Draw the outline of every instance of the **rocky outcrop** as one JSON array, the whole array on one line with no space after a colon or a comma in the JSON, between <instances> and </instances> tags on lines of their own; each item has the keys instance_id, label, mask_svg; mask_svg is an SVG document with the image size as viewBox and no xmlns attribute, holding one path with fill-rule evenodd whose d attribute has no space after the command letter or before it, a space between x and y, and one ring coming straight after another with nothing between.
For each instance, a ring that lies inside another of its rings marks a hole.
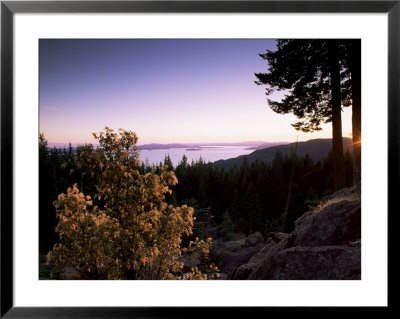
<instances>
[{"instance_id":1,"label":"rocky outcrop","mask_svg":"<svg viewBox=\"0 0 400 319\"><path fill-rule=\"evenodd\" d=\"M269 233L265 244L261 246L260 250L256 253L245 263L235 268L230 277L232 279L271 279L306 280L319 279L323 280L354 279L361 279L361 204L359 187L344 189L328 198L325 203L316 210L306 213L295 221L295 228L291 234L279 233Z\"/></svg>"},{"instance_id":2,"label":"rocky outcrop","mask_svg":"<svg viewBox=\"0 0 400 319\"><path fill-rule=\"evenodd\" d=\"M277 280L281 279L292 280L329 280L352 279L361 279L361 251L360 246L356 247L351 247L344 245L339 245L335 246L305 247L293 247L275 251L275 253L271 254L249 275L247 279L268 279Z\"/></svg>"},{"instance_id":3,"label":"rocky outcrop","mask_svg":"<svg viewBox=\"0 0 400 319\"><path fill-rule=\"evenodd\" d=\"M293 234L288 234L281 232L271 232L267 234L267 237L272 239L270 240L272 240L277 243L278 242L282 241L282 240L290 238L292 235Z\"/></svg>"},{"instance_id":4,"label":"rocky outcrop","mask_svg":"<svg viewBox=\"0 0 400 319\"><path fill-rule=\"evenodd\" d=\"M261 233L260 232L256 232L252 234L251 234L246 238L245 242L245 246L248 247L253 247L259 244L263 244L264 243L264 239Z\"/></svg>"},{"instance_id":5,"label":"rocky outcrop","mask_svg":"<svg viewBox=\"0 0 400 319\"><path fill-rule=\"evenodd\" d=\"M295 229L292 236L293 239L291 245L294 246L304 246L308 247L345 244L350 241L354 241L361 238L361 201L349 201L345 200L326 207L318 213L309 212L302 216L300 221L296 221L295 225Z\"/></svg>"},{"instance_id":6,"label":"rocky outcrop","mask_svg":"<svg viewBox=\"0 0 400 319\"><path fill-rule=\"evenodd\" d=\"M343 188L332 194L323 198L321 202L325 202L328 200L334 200L351 199L355 200L356 199L360 199L361 195L361 182L358 182L358 184L351 187Z\"/></svg>"},{"instance_id":7,"label":"rocky outcrop","mask_svg":"<svg viewBox=\"0 0 400 319\"><path fill-rule=\"evenodd\" d=\"M230 241L220 242L213 245L210 249L210 256L218 266L221 271L228 277L236 268L248 262L253 255L260 251L264 244L264 239L260 233L256 233L249 236L245 239L234 241Z\"/></svg>"},{"instance_id":8,"label":"rocky outcrop","mask_svg":"<svg viewBox=\"0 0 400 319\"><path fill-rule=\"evenodd\" d=\"M229 252L224 255L221 259L219 263L219 268L224 272L228 274L230 274L238 267L248 262L253 255L257 253L260 249L262 247L258 246L254 246L252 247L245 247L242 249L235 252Z\"/></svg>"},{"instance_id":9,"label":"rocky outcrop","mask_svg":"<svg viewBox=\"0 0 400 319\"><path fill-rule=\"evenodd\" d=\"M247 279L247 278L263 261L267 255L269 251L275 244L275 242L270 238L267 242L258 252L253 255L247 263L241 265L235 269L229 277L229 279L233 279L238 280Z\"/></svg>"}]
</instances>

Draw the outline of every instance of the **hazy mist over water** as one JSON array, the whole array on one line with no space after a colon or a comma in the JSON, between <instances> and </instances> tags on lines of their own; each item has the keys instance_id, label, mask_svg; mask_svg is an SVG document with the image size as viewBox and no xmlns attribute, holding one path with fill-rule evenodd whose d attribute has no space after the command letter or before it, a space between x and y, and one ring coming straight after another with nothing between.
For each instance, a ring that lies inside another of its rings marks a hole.
<instances>
[{"instance_id":1,"label":"hazy mist over water","mask_svg":"<svg viewBox=\"0 0 400 319\"><path fill-rule=\"evenodd\" d=\"M255 150L249 150L247 146L207 146L198 150L188 150L185 148L155 149L151 150L140 150L140 158L142 162L146 162L146 158L151 166L153 164L158 164L164 161L165 156L169 154L169 155L174 166L175 167L180 163L184 154L186 155L189 165L192 161L198 161L201 157L204 161L208 162L208 161L212 162L223 159L227 159L236 157L240 155L247 155Z\"/></svg>"}]
</instances>

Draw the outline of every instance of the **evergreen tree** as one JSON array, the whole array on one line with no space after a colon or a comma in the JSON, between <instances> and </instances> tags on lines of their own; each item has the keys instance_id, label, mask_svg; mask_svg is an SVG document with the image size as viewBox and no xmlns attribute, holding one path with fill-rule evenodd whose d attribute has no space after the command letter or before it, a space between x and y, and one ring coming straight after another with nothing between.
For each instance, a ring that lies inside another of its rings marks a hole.
<instances>
[{"instance_id":1,"label":"evergreen tree","mask_svg":"<svg viewBox=\"0 0 400 319\"><path fill-rule=\"evenodd\" d=\"M287 197L288 181L286 177L284 166L284 160L281 152L277 151L273 160L271 168L270 183L271 203L272 215L280 218L284 210L285 201Z\"/></svg>"},{"instance_id":2,"label":"evergreen tree","mask_svg":"<svg viewBox=\"0 0 400 319\"><path fill-rule=\"evenodd\" d=\"M268 51L264 54L259 55L269 63L268 73L256 73L257 80L256 85L267 85L266 94L270 95L277 90L283 90L287 93L283 99L279 101L267 100L270 106L275 112L283 114L291 112L302 121L292 124L295 129L305 132L313 132L321 129L319 124L332 122L332 137L334 190L344 187L343 141L342 143L341 121L342 101L345 107L348 96L342 93L341 86L341 69L344 65L341 50L341 44L339 40L277 40L277 51Z\"/></svg>"},{"instance_id":3,"label":"evergreen tree","mask_svg":"<svg viewBox=\"0 0 400 319\"><path fill-rule=\"evenodd\" d=\"M351 39L349 40L342 40L345 52L345 60L344 80L347 85L344 87L351 88L350 92L347 95L351 98L350 102L352 107L352 124L353 146L353 184L355 184L361 180L361 39Z\"/></svg>"},{"instance_id":4,"label":"evergreen tree","mask_svg":"<svg viewBox=\"0 0 400 319\"><path fill-rule=\"evenodd\" d=\"M166 156L165 154L164 162L164 166L167 166L167 169L170 171L174 169L172 161L169 154L167 154Z\"/></svg>"},{"instance_id":5,"label":"evergreen tree","mask_svg":"<svg viewBox=\"0 0 400 319\"><path fill-rule=\"evenodd\" d=\"M54 230L56 223L56 213L52 203L56 198L57 195L55 191L54 174L51 160L48 148L48 143L42 132L39 136L39 251L42 253L47 253L55 242L56 240L56 236Z\"/></svg>"},{"instance_id":6,"label":"evergreen tree","mask_svg":"<svg viewBox=\"0 0 400 319\"><path fill-rule=\"evenodd\" d=\"M221 224L222 232L227 239L231 240L233 238L231 237L234 230L234 225L229 214L229 212L230 211L226 210L223 215Z\"/></svg>"}]
</instances>

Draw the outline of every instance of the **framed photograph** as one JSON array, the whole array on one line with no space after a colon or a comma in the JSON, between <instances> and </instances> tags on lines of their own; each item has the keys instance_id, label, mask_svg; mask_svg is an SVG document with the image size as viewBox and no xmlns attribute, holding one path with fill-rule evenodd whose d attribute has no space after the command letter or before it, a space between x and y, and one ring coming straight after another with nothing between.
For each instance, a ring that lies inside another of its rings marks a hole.
<instances>
[{"instance_id":1,"label":"framed photograph","mask_svg":"<svg viewBox=\"0 0 400 319\"><path fill-rule=\"evenodd\" d=\"M380 307L389 310L389 212L399 208L393 194L399 185L399 39L400 3L396 1L1 1L1 317L181 317L212 310L217 316L230 307L243 315L259 307L285 307L282 311L299 311L313 307Z\"/></svg>"}]
</instances>

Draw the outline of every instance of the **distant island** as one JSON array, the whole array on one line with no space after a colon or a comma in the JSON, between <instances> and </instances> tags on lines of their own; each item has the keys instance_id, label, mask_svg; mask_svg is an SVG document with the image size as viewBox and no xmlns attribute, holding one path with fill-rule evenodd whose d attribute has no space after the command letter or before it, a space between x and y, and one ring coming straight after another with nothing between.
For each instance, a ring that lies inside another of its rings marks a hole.
<instances>
[{"instance_id":1,"label":"distant island","mask_svg":"<svg viewBox=\"0 0 400 319\"><path fill-rule=\"evenodd\" d=\"M174 143L168 144L150 143L152 144L148 144L138 145L138 148L142 150L164 149L179 148L189 148L193 146L191 145Z\"/></svg>"},{"instance_id":2,"label":"distant island","mask_svg":"<svg viewBox=\"0 0 400 319\"><path fill-rule=\"evenodd\" d=\"M196 147L192 148L187 148L186 151L197 151L202 150L202 148Z\"/></svg>"},{"instance_id":3,"label":"distant island","mask_svg":"<svg viewBox=\"0 0 400 319\"><path fill-rule=\"evenodd\" d=\"M154 143L148 144L138 145L138 148L142 150L166 149L179 148L184 148L189 151L199 150L202 148L211 148L221 146L238 146L245 147L247 146L249 150L255 150L275 146L289 144L289 142L276 142L254 141L246 141L242 142L236 142L228 143L224 142L220 143L198 143L184 144L174 143L166 144Z\"/></svg>"}]
</instances>

